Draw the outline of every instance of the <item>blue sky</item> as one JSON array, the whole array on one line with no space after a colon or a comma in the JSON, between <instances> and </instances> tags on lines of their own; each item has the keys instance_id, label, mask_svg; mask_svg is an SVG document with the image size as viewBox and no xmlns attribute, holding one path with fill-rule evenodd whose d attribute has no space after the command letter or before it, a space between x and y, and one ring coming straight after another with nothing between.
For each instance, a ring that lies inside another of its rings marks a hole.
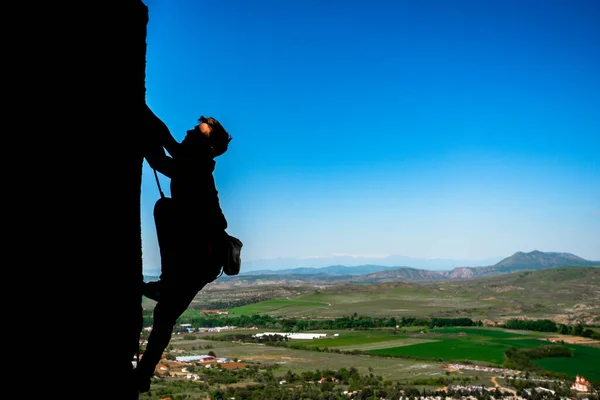
<instances>
[{"instance_id":1,"label":"blue sky","mask_svg":"<svg viewBox=\"0 0 600 400\"><path fill-rule=\"evenodd\" d=\"M497 0L341 1L145 0L149 10L146 81L148 104L180 141L201 115L218 118L233 137L229 151L217 159L215 177L230 233L244 241L243 260L324 257L336 254L367 255L401 255L419 258L482 259L533 250L567 252L600 261L600 2L593 0ZM144 162L142 194L144 269L157 269L160 265L151 209L159 195L151 168ZM161 177L162 189L169 195L167 178Z\"/></svg>"}]
</instances>

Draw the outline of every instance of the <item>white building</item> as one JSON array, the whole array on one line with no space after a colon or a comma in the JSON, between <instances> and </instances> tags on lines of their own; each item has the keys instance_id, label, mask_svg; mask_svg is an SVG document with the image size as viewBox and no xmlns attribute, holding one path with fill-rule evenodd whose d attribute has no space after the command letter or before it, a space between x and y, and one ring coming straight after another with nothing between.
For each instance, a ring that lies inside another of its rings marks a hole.
<instances>
[{"instance_id":1,"label":"white building","mask_svg":"<svg viewBox=\"0 0 600 400\"><path fill-rule=\"evenodd\" d=\"M194 356L180 356L176 357L176 361L181 362L202 361L200 362L210 361L215 359L215 357L208 355L196 355Z\"/></svg>"},{"instance_id":2,"label":"white building","mask_svg":"<svg viewBox=\"0 0 600 400\"><path fill-rule=\"evenodd\" d=\"M323 333L289 333L269 332L266 332L253 335L255 337L267 336L272 335L278 335L286 337L289 339L299 339L303 340L319 338L327 337L327 334Z\"/></svg>"}]
</instances>

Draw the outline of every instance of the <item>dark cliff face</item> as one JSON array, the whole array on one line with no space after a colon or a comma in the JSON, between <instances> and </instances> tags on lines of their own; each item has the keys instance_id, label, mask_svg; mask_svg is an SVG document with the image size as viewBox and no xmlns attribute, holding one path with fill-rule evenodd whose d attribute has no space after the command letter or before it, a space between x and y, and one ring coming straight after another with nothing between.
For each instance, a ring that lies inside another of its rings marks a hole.
<instances>
[{"instance_id":1,"label":"dark cliff face","mask_svg":"<svg viewBox=\"0 0 600 400\"><path fill-rule=\"evenodd\" d=\"M107 210L99 213L96 226L104 227L104 233L96 243L94 257L97 263L111 266L110 300L101 305L106 317L98 322L106 343L113 344L113 348L103 353L114 366L114 376L124 398L130 395L126 389L130 383L132 361L137 353L141 328L141 293L142 269L140 203L143 156L141 150L141 111L145 103L145 76L146 32L148 20L148 8L140 1L125 1L113 6L116 16L107 15L111 20L107 25L111 31L107 45L101 47L110 67L107 79L113 78L102 91L108 101L105 106L106 113L109 117L105 132L112 138L103 143L106 156L103 164L108 171L97 177L96 188L104 194L97 197L97 210ZM137 394L131 393L132 398L137 398Z\"/></svg>"},{"instance_id":2,"label":"dark cliff face","mask_svg":"<svg viewBox=\"0 0 600 400\"><path fill-rule=\"evenodd\" d=\"M39 24L30 19L26 25L35 39L27 50L34 55L30 68L35 66L40 84L30 93L30 119L22 136L42 154L34 156L25 147L18 150L35 174L23 170L23 181L32 187L29 212L33 215L29 240L35 245L29 252L33 256L45 249L39 268L51 264L56 272L52 282L40 282L49 289L43 294L45 322L38 324L52 330L52 340L47 343L54 355L43 360L52 364L52 375L57 384L43 389L50 393L58 390L67 397L87 399L102 398L133 399L138 395L127 390L141 327L141 290L142 272L140 204L142 170L141 133L139 128L145 99L145 64L148 9L142 1L125 0L117 2L74 3ZM108 269L107 277L99 278L92 271Z\"/></svg>"}]
</instances>

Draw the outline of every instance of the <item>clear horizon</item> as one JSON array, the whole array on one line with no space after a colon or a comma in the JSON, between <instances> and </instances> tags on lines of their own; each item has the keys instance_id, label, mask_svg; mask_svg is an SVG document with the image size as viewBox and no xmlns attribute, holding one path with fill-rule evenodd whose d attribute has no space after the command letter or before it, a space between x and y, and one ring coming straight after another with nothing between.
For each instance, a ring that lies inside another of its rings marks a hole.
<instances>
[{"instance_id":1,"label":"clear horizon","mask_svg":"<svg viewBox=\"0 0 600 400\"><path fill-rule=\"evenodd\" d=\"M317 2L313 0L281 2L267 0L200 3L190 0L146 0L149 11L146 78L147 102L179 141L200 115L217 117L233 137L229 151L217 159L215 177L223 210L229 222L228 232L244 241L243 262L265 259L400 254L410 258L471 260L507 257L518 251L568 252L588 260L600 260L600 173L598 151L600 147L600 24L600 1L488 1L350 1L342 3ZM152 171L144 161L142 189L142 230L144 270L161 268L151 208L159 196ZM169 196L169 180L161 176L162 190Z\"/></svg>"}]
</instances>

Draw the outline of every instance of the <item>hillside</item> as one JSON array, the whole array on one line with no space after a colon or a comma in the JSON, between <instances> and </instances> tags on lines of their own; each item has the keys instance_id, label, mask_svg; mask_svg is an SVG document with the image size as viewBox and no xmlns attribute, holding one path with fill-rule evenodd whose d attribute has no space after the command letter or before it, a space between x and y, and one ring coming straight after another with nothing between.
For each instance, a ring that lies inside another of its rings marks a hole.
<instances>
[{"instance_id":1,"label":"hillside","mask_svg":"<svg viewBox=\"0 0 600 400\"><path fill-rule=\"evenodd\" d=\"M524 270L539 270L563 266L600 266L600 262L596 261L590 261L569 253L545 252L533 251L528 253L518 252L492 266L477 269L477 276L491 275L494 274L507 273Z\"/></svg>"},{"instance_id":2,"label":"hillside","mask_svg":"<svg viewBox=\"0 0 600 400\"><path fill-rule=\"evenodd\" d=\"M364 276L358 277L357 281L379 281L383 282L397 279L411 281L446 279L460 279L499 275L515 272L529 270L541 270L563 266L573 266L577 267L592 266L600 266L600 262L596 261L589 261L569 253L545 252L533 251L528 253L518 252L509 257L502 260L495 265L482 267L465 267L455 268L449 271L440 271L433 273L416 274L403 268L393 271L384 271Z\"/></svg>"},{"instance_id":3,"label":"hillside","mask_svg":"<svg viewBox=\"0 0 600 400\"><path fill-rule=\"evenodd\" d=\"M546 318L565 324L580 322L590 324L600 323L600 267L554 267L548 269L532 271L521 271L498 275L479 277L467 280L457 280L441 282L422 282L423 287L447 293L464 294L473 298L480 299L476 307L472 312L492 316L497 320L512 318Z\"/></svg>"},{"instance_id":4,"label":"hillside","mask_svg":"<svg viewBox=\"0 0 600 400\"><path fill-rule=\"evenodd\" d=\"M282 316L331 318L354 314L381 316L426 316L444 318L469 317L496 323L515 318L534 318L551 319L558 323L570 324L580 323L596 325L600 323L600 267L556 267L544 270L515 272L501 275L479 277L470 279L436 280L414 282L400 281L371 283L351 281L327 282L309 282L295 281L292 285L282 280L269 285L266 280L254 285L240 283L233 285L218 281L207 286L195 300L191 308L228 308L273 299L289 301L289 306L276 301L271 311L263 310L273 316Z\"/></svg>"}]
</instances>

